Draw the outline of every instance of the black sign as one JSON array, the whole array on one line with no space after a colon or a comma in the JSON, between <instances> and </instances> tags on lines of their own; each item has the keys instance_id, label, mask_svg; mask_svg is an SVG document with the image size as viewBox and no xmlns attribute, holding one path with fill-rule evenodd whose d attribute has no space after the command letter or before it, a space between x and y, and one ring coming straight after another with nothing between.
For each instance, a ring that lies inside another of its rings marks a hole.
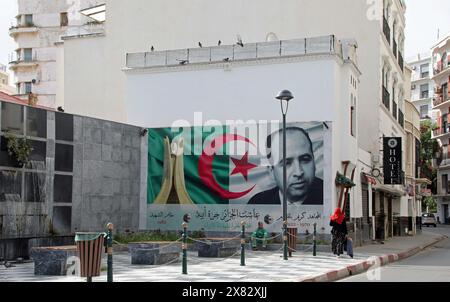
<instances>
[{"instance_id":1,"label":"black sign","mask_svg":"<svg viewBox=\"0 0 450 302\"><path fill-rule=\"evenodd\" d=\"M389 185L402 185L402 138L386 138L386 136L383 140L384 166L384 184Z\"/></svg>"}]
</instances>

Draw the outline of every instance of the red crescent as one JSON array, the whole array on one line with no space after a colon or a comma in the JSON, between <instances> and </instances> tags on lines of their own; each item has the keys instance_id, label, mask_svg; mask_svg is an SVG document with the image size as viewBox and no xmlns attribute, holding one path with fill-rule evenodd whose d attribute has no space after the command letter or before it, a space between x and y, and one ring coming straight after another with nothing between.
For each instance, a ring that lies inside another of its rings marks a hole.
<instances>
[{"instance_id":1,"label":"red crescent","mask_svg":"<svg viewBox=\"0 0 450 302\"><path fill-rule=\"evenodd\" d=\"M246 195L252 191L256 185L249 189L243 192L231 192L224 189L218 184L214 177L212 173L212 169L213 161L217 151L220 150L223 145L233 141L243 141L254 145L249 139L235 134L226 134L213 139L209 145L205 147L199 160L198 169L199 174L200 178L205 185L215 191L221 198L226 199L237 199L242 197Z\"/></svg>"}]
</instances>

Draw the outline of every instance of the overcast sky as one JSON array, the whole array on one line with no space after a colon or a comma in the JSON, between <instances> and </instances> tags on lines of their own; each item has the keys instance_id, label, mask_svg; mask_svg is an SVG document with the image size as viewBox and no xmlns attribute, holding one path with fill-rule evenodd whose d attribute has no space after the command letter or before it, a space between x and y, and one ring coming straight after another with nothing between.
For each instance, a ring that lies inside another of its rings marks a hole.
<instances>
[{"instance_id":1,"label":"overcast sky","mask_svg":"<svg viewBox=\"0 0 450 302\"><path fill-rule=\"evenodd\" d=\"M407 10L406 20L407 24L406 32L405 59L417 54L429 51L431 47L437 40L438 28L442 37L450 32L450 0L406 0ZM9 55L13 52L16 47L14 42L8 33L9 27L14 23L14 19L17 13L17 0L0 0L0 63L4 64L8 63ZM365 0L353 0L356 1L367 1Z\"/></svg>"}]
</instances>

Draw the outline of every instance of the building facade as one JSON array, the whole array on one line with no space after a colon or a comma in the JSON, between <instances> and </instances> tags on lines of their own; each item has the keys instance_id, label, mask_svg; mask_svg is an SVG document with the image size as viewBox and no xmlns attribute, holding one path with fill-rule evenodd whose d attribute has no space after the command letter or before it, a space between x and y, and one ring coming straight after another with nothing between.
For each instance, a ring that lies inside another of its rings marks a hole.
<instances>
[{"instance_id":1,"label":"building facade","mask_svg":"<svg viewBox=\"0 0 450 302\"><path fill-rule=\"evenodd\" d=\"M9 94L14 94L15 90L14 91L14 87L10 86L9 81L10 78L8 73L7 71L7 67L4 65L0 64L0 92L6 93Z\"/></svg>"},{"instance_id":2,"label":"building facade","mask_svg":"<svg viewBox=\"0 0 450 302\"><path fill-rule=\"evenodd\" d=\"M44 0L18 0L18 14L16 18L16 25L10 28L9 34L17 44L17 48L10 58L10 69L15 73L16 96L28 101L30 105L38 105L54 108L64 105L62 86L58 86L64 82L63 73L59 71L63 68L63 57L58 45L61 41L61 36L68 34L75 35L100 30L102 26L96 23L91 19L78 13L82 8L94 6L102 1L92 0L80 0L72 1L60 0L56 1Z\"/></svg>"},{"instance_id":3,"label":"building facade","mask_svg":"<svg viewBox=\"0 0 450 302\"><path fill-rule=\"evenodd\" d=\"M448 88L450 84L450 35L438 42L432 49L433 67L433 77L435 94L435 98L433 102L433 109L437 111L437 129L433 131L433 138L437 139L442 147L438 160L437 185L437 193L438 215L441 223L450 223L449 217L450 217L449 209L450 203L450 185L449 181L450 167L450 129L449 125L450 103L450 94Z\"/></svg>"},{"instance_id":4,"label":"building facade","mask_svg":"<svg viewBox=\"0 0 450 302\"><path fill-rule=\"evenodd\" d=\"M274 218L274 223L265 222L270 231L279 232L281 226L279 218L281 205L270 205L272 199L260 200L268 204L252 203L252 195L260 190L276 188L264 159L266 137L277 128L265 131L261 125L272 124L279 128L281 117L280 103L274 99L279 91L289 87L295 97L289 104L287 126L297 126L311 130L310 135L315 155L316 174L323 182L323 200L318 207L289 205L289 225L295 226L301 234L314 232L311 218L303 220L299 218L306 213L310 217L311 210L318 211L317 222L318 233L330 235L329 213L345 202L350 226L354 226L356 222L350 214L362 212L359 196L360 182L352 171L358 164L357 126L356 121L359 105L358 93L360 72L357 66L356 49L354 45L342 44L333 35L312 38L232 45L127 54L126 91L127 116L141 127L149 127L152 135L162 128L172 129L198 127L209 133L207 128L220 128L222 124L232 129L236 128L240 137L259 147L253 157L248 157L251 165L256 165L245 178L233 179L234 163L226 173L231 179L226 185L232 193L246 188L254 188L244 196L227 198L224 204L219 203L223 196L209 181L203 181L212 193L212 206L196 196L203 184L192 185L194 177L190 175L191 160L185 153L183 166L187 189L193 201L190 228L202 228L208 231L227 230L240 231L239 217L230 220L226 228L220 219L214 224L213 217L202 224L198 209L208 208L208 212L235 212L262 213L260 220L268 214ZM180 220L167 218L162 222L157 213L169 211L180 219L176 213L184 213L189 210L186 206L174 210L174 194L161 209L158 202L158 191L147 199L147 217L142 217L143 228L177 230ZM337 172L355 179L356 186L348 190L335 184ZM352 227L350 232L355 236L355 244L361 244L361 231ZM247 220L249 228L256 228L258 220ZM246 159L244 148L233 157ZM149 153L154 154L157 144L149 144ZM216 166L213 178L219 179L220 169ZM159 174L149 167L148 176ZM183 136L186 145L190 144L190 138ZM207 146L206 140L195 146ZM153 114L153 108L158 108L158 114ZM259 126L257 131L252 131L255 124Z\"/></svg>"},{"instance_id":5,"label":"building facade","mask_svg":"<svg viewBox=\"0 0 450 302\"><path fill-rule=\"evenodd\" d=\"M106 1L107 18L104 33L94 36L64 37L65 77L65 107L70 112L120 121L135 122L126 115L125 78L122 70L125 65L125 54L147 50L176 49L198 47L200 41L203 46L217 45L219 40L224 44L233 44L241 38L244 44L262 41L288 40L303 37L322 36L332 34L342 38L341 43L357 44L359 53L359 64L362 74L358 87L362 104L356 121L359 133L366 133L358 141L359 148L371 156L358 168L357 175L372 177L377 184L373 186L375 207L371 218L364 219L362 210L353 212L352 217L375 224L379 240L393 236L393 214L408 215L400 212L407 200L404 195L406 188L404 181L397 185L384 186L382 171L382 137L400 137L405 151L406 135L404 128L405 96L404 54L405 3L400 0L377 1L371 4L364 1L298 0L283 1L283 6L269 1L236 1L221 4L204 1L192 3L157 1L150 2L141 0L126 3L115 1ZM95 48L100 51L95 55L84 56L82 60L75 59L88 48ZM205 25L204 15L214 24L214 31ZM86 74L87 65L92 72ZM404 176L405 165L403 161L402 171ZM135 30L156 28L159 30ZM251 12L243 16L242 12ZM280 15L284 18L273 18Z\"/></svg>"},{"instance_id":6,"label":"building facade","mask_svg":"<svg viewBox=\"0 0 450 302\"><path fill-rule=\"evenodd\" d=\"M412 70L411 92L412 90L411 101L419 111L421 120L429 120L436 121L436 116L433 112L434 87L433 74L433 64L431 56L431 53L426 53L422 54L418 54L416 57L408 59L408 64Z\"/></svg>"}]
</instances>

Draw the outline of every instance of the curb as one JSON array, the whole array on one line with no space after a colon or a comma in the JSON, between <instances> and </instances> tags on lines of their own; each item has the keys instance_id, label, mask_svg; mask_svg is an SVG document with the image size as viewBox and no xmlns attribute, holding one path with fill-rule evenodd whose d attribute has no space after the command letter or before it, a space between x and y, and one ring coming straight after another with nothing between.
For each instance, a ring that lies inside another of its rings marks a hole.
<instances>
[{"instance_id":1,"label":"curb","mask_svg":"<svg viewBox=\"0 0 450 302\"><path fill-rule=\"evenodd\" d=\"M396 254L388 254L380 256L374 256L369 258L372 260L368 260L355 264L351 265L341 269L337 270L330 271L321 275L310 278L300 280L300 282L331 282L346 278L347 277L360 274L366 272L374 266L379 267L402 260L408 258L433 245L449 237L442 235L424 245L412 248L403 252Z\"/></svg>"}]
</instances>

